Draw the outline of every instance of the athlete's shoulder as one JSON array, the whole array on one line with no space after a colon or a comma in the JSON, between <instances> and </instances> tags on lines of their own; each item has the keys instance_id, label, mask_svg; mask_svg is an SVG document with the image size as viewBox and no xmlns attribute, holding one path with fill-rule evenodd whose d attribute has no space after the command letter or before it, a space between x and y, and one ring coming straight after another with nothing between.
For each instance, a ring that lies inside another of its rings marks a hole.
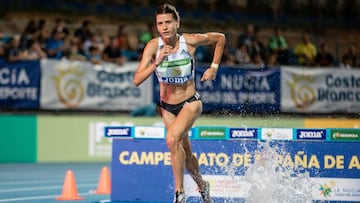
<instances>
[{"instance_id":1,"label":"athlete's shoulder","mask_svg":"<svg viewBox=\"0 0 360 203\"><path fill-rule=\"evenodd\" d=\"M203 38L207 38L205 37L207 36L201 33L183 33L182 35L184 38L186 42L187 43L191 45L195 45L199 43Z\"/></svg>"},{"instance_id":2,"label":"athlete's shoulder","mask_svg":"<svg viewBox=\"0 0 360 203\"><path fill-rule=\"evenodd\" d=\"M146 44L149 46L157 46L159 42L159 37L158 39L157 37L152 39Z\"/></svg>"},{"instance_id":3,"label":"athlete's shoulder","mask_svg":"<svg viewBox=\"0 0 360 203\"><path fill-rule=\"evenodd\" d=\"M182 36L187 40L188 39L192 39L200 37L204 35L205 34L199 33L183 33Z\"/></svg>"},{"instance_id":4,"label":"athlete's shoulder","mask_svg":"<svg viewBox=\"0 0 360 203\"><path fill-rule=\"evenodd\" d=\"M155 38L151 39L151 40L147 42L145 49L145 50L153 52L156 52L157 50L159 40L158 38Z\"/></svg>"}]
</instances>

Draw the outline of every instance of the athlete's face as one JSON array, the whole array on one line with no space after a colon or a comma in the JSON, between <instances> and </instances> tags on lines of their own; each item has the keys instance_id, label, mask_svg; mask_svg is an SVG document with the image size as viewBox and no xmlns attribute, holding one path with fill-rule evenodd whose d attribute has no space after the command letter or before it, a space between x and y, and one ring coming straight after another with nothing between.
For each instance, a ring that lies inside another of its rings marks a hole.
<instances>
[{"instance_id":1,"label":"athlete's face","mask_svg":"<svg viewBox=\"0 0 360 203\"><path fill-rule=\"evenodd\" d=\"M158 14L157 16L156 14L156 19L157 29L162 38L170 38L176 36L178 27L179 27L178 23L179 22L175 20L172 14Z\"/></svg>"}]
</instances>

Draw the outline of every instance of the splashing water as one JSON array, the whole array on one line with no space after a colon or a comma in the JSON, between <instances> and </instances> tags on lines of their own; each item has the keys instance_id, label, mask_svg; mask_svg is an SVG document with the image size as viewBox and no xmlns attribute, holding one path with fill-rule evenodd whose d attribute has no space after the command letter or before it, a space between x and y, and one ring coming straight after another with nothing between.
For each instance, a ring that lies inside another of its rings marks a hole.
<instances>
[{"instance_id":1,"label":"splashing water","mask_svg":"<svg viewBox=\"0 0 360 203\"><path fill-rule=\"evenodd\" d=\"M258 142L260 150L256 151L255 162L247 170L244 177L235 176L236 167L228 166L225 170L231 177L241 185L247 185L246 203L261 203L266 202L273 203L271 202L282 203L312 203L312 190L315 184L310 179L308 172L300 169L289 167L281 167L278 160L279 157L286 153L278 147L271 147L269 142ZM232 202L228 200L227 202Z\"/></svg>"}]
</instances>

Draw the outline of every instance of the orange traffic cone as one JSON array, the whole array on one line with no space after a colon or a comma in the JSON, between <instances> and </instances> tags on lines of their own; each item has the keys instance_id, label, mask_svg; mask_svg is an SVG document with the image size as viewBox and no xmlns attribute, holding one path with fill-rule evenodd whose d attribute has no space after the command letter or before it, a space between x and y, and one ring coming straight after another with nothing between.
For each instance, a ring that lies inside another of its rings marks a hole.
<instances>
[{"instance_id":1,"label":"orange traffic cone","mask_svg":"<svg viewBox=\"0 0 360 203\"><path fill-rule=\"evenodd\" d=\"M75 180L74 174L72 170L68 170L66 173L65 179L63 187L62 195L61 197L57 197L56 200L81 200L85 198L78 196L78 193Z\"/></svg>"},{"instance_id":2,"label":"orange traffic cone","mask_svg":"<svg viewBox=\"0 0 360 203\"><path fill-rule=\"evenodd\" d=\"M111 186L110 173L109 168L104 166L101 171L98 184L98 187L96 191L96 194L110 194L111 192Z\"/></svg>"}]
</instances>

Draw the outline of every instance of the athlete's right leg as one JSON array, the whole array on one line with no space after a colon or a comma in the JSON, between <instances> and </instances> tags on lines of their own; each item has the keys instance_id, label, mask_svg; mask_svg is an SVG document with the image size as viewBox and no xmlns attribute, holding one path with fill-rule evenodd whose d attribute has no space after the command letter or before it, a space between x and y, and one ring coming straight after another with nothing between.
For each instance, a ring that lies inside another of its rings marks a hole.
<instances>
[{"instance_id":1,"label":"athlete's right leg","mask_svg":"<svg viewBox=\"0 0 360 203\"><path fill-rule=\"evenodd\" d=\"M201 101L194 101L184 106L180 113L176 117L172 114L163 109L162 110L162 117L164 121L167 130L166 135L166 142L170 152L171 156L171 160L173 172L175 180L175 191L182 192L184 191L183 182L184 175L184 171L186 166L186 153L183 144L183 140L187 139L187 133L192 126L196 119L201 113Z\"/></svg>"},{"instance_id":2,"label":"athlete's right leg","mask_svg":"<svg viewBox=\"0 0 360 203\"><path fill-rule=\"evenodd\" d=\"M162 117L166 127L166 143L170 152L172 169L175 183L175 192L184 192L183 181L184 172L185 166L185 152L182 145L182 135L178 133L177 134L176 126L175 122L176 118L174 115L169 112L165 110L162 110Z\"/></svg>"}]
</instances>

